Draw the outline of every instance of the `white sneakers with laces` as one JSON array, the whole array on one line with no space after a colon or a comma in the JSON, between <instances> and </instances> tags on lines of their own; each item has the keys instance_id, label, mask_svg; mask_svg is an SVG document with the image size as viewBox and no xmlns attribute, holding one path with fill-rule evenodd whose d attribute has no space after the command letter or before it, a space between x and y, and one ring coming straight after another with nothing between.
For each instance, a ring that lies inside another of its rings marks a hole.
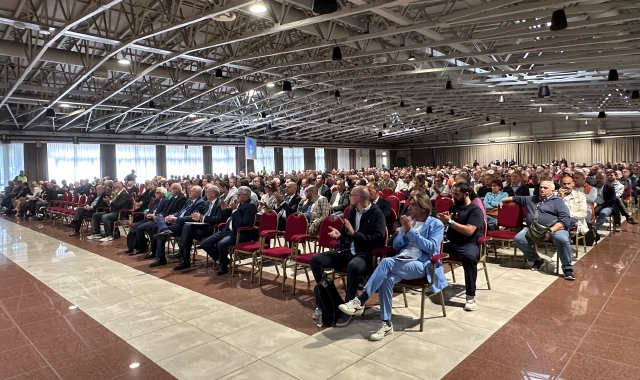
<instances>
[{"instance_id":1,"label":"white sneakers with laces","mask_svg":"<svg viewBox=\"0 0 640 380\"><path fill-rule=\"evenodd\" d=\"M92 240L101 239L102 237L102 235L100 234L94 234L87 237L88 240Z\"/></svg>"},{"instance_id":2,"label":"white sneakers with laces","mask_svg":"<svg viewBox=\"0 0 640 380\"><path fill-rule=\"evenodd\" d=\"M344 304L339 305L339 309L344 313L351 316L358 315L358 316L363 314L364 310L364 306L361 305L359 298L358 299L357 297L352 300Z\"/></svg>"},{"instance_id":3,"label":"white sneakers with laces","mask_svg":"<svg viewBox=\"0 0 640 380\"><path fill-rule=\"evenodd\" d=\"M111 236L107 236L105 237L100 239L99 241L102 242L108 242L113 240L113 237Z\"/></svg>"},{"instance_id":4,"label":"white sneakers with laces","mask_svg":"<svg viewBox=\"0 0 640 380\"><path fill-rule=\"evenodd\" d=\"M476 309L476 307L475 298L471 298L467 297L466 303L464 307L464 310L467 311L475 311Z\"/></svg>"},{"instance_id":5,"label":"white sneakers with laces","mask_svg":"<svg viewBox=\"0 0 640 380\"><path fill-rule=\"evenodd\" d=\"M386 322L383 321L380 329L370 335L369 340L374 341L378 341L382 340L385 336L393 333L393 326L388 326Z\"/></svg>"}]
</instances>

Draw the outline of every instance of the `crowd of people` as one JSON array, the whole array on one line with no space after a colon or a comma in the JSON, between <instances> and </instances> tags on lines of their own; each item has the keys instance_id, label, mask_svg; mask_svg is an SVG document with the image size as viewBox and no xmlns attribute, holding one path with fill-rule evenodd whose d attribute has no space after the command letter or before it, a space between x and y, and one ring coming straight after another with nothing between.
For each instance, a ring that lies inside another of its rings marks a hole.
<instances>
[{"instance_id":1,"label":"crowd of people","mask_svg":"<svg viewBox=\"0 0 640 380\"><path fill-rule=\"evenodd\" d=\"M50 181L28 182L23 172L5 187L1 203L3 214L34 219L46 217L48 207L64 193L87 195L87 204L78 206L66 225L72 237L80 235L83 225L91 224L88 239L107 242L119 237L113 224L120 218L131 218L132 222L127 235L127 255L145 254L152 267L167 265L166 241L173 236L178 242L178 249L174 256L180 263L172 269L179 271L189 268L193 240L201 240L200 247L213 259L217 276L229 273L229 248L234 245L241 228L253 226L255 216L267 210L277 213L279 230L285 230L288 216L301 212L308 221L308 234L317 236L321 222L329 216L344 218L344 228L329 232L329 237L338 241L341 248L315 255L309 264L316 282L324 279L328 269L347 268L346 303L340 305L341 314L335 325L341 328L362 312L369 297L377 292L380 297L382 326L369 337L378 341L394 331L391 322L391 304L394 283L436 275L428 281L436 292L448 286L441 263L430 259L441 251L459 257L465 274L466 311L475 311L477 266L480 255L479 239L489 232L500 229L499 213L506 203L516 203L526 210L526 220L514 240L515 246L522 251L532 270L539 270L544 262L536 251L536 243L545 242L555 245L566 281L574 280L571 242L577 234L586 234L593 229L603 229L608 218L612 216L613 229L619 232L622 215L630 224L637 224L626 207L639 196L640 163L622 162L586 166L555 159L548 165L519 164L505 159L482 166L477 163L459 168L449 164L442 167L368 168L345 170L256 173L155 177L137 185L135 171L122 180L107 178L84 179L74 183ZM374 269L372 250L389 245L396 254L381 260ZM401 205L396 212L383 194L391 192L400 199ZM438 201L449 198L452 205L446 209L437 210ZM370 275L361 294L357 295L361 277ZM240 242L251 238L248 234L241 234Z\"/></svg>"}]
</instances>

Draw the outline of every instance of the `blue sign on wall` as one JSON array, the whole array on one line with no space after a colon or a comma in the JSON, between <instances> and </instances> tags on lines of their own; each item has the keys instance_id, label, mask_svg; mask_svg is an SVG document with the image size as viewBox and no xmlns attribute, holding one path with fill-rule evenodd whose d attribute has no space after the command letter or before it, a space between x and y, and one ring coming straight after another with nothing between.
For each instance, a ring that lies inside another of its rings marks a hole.
<instances>
[{"instance_id":1,"label":"blue sign on wall","mask_svg":"<svg viewBox=\"0 0 640 380\"><path fill-rule=\"evenodd\" d=\"M255 159L256 157L256 142L254 138L249 137L245 137L245 155L246 159Z\"/></svg>"}]
</instances>

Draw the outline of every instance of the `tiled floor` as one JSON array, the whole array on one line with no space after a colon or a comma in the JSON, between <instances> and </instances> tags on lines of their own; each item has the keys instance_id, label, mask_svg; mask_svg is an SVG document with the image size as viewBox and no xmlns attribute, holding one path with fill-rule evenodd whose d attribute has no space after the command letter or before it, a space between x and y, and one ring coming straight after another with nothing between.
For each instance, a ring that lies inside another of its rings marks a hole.
<instances>
[{"instance_id":1,"label":"tiled floor","mask_svg":"<svg viewBox=\"0 0 640 380\"><path fill-rule=\"evenodd\" d=\"M103 243L68 237L62 229L42 222L0 220L0 297L0 379L18 378L51 379L143 378L216 379L293 379L410 378L491 379L631 379L640 378L640 367L637 363L640 341L640 299L640 264L636 259L640 244L636 226L623 226L624 232L604 240L576 263L577 281L570 283L549 273L522 270L521 262L506 258L490 260L489 269L492 290L488 290L482 273L478 278L478 310L472 314L462 311L464 288L457 284L446 289L447 319L435 300L426 302L425 332L418 332L419 295L409 294L409 308L405 308L399 296L394 303L394 333L380 342L369 342L366 338L379 324L375 297L365 316L347 327L318 330L311 319L314 306L312 291L305 280L299 282L297 295L280 291L280 279L270 267L261 286L249 281L248 270L241 270L238 277L215 276L210 268L199 267L185 273L176 273L168 266L152 269L142 257L123 254L124 239ZM128 368L134 359L142 364L137 369ZM463 282L462 268L457 268L456 279ZM118 365L109 366L108 360L118 360ZM17 377L31 371L30 377Z\"/></svg>"}]
</instances>

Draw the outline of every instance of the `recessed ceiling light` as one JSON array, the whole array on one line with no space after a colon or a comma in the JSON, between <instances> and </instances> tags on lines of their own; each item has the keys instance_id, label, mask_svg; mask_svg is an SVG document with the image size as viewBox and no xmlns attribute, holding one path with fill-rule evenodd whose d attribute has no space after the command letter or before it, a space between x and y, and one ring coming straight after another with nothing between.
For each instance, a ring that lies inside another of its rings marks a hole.
<instances>
[{"instance_id":1,"label":"recessed ceiling light","mask_svg":"<svg viewBox=\"0 0 640 380\"><path fill-rule=\"evenodd\" d=\"M266 12L267 9L264 3L260 2L258 2L254 4L248 9L253 13L255 13L257 14Z\"/></svg>"},{"instance_id":2,"label":"recessed ceiling light","mask_svg":"<svg viewBox=\"0 0 640 380\"><path fill-rule=\"evenodd\" d=\"M129 65L131 63L128 59L124 58L122 58L118 60L118 63L122 65Z\"/></svg>"},{"instance_id":3,"label":"recessed ceiling light","mask_svg":"<svg viewBox=\"0 0 640 380\"><path fill-rule=\"evenodd\" d=\"M52 31L52 29L44 27L39 30L40 34L46 35L50 35Z\"/></svg>"},{"instance_id":4,"label":"recessed ceiling light","mask_svg":"<svg viewBox=\"0 0 640 380\"><path fill-rule=\"evenodd\" d=\"M420 111L421 109L422 108L418 107L417 106L416 111Z\"/></svg>"},{"instance_id":5,"label":"recessed ceiling light","mask_svg":"<svg viewBox=\"0 0 640 380\"><path fill-rule=\"evenodd\" d=\"M275 83L271 82L269 83L268 84L267 82L266 87L271 88L275 86Z\"/></svg>"},{"instance_id":6,"label":"recessed ceiling light","mask_svg":"<svg viewBox=\"0 0 640 380\"><path fill-rule=\"evenodd\" d=\"M409 61L413 61L416 60L416 57L412 55L410 55L408 59Z\"/></svg>"},{"instance_id":7,"label":"recessed ceiling light","mask_svg":"<svg viewBox=\"0 0 640 380\"><path fill-rule=\"evenodd\" d=\"M188 117L193 118L197 117L196 116L196 114L189 114Z\"/></svg>"},{"instance_id":8,"label":"recessed ceiling light","mask_svg":"<svg viewBox=\"0 0 640 380\"><path fill-rule=\"evenodd\" d=\"M64 108L68 108L72 106L70 105L65 103L61 103L63 104L60 104L60 107Z\"/></svg>"}]
</instances>

